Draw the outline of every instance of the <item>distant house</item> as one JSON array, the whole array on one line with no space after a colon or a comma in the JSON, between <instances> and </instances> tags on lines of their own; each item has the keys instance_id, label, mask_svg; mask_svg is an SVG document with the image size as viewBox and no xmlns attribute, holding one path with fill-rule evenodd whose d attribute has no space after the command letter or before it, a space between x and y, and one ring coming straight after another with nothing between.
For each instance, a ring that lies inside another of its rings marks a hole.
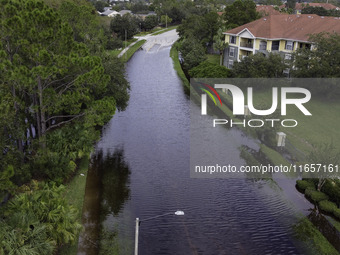
<instances>
[{"instance_id":1,"label":"distant house","mask_svg":"<svg viewBox=\"0 0 340 255\"><path fill-rule=\"evenodd\" d=\"M225 55L224 63L228 68L232 68L233 64L240 61L245 57L259 52L267 56L271 52L280 54L285 59L290 59L293 52L300 48L312 48L312 43L309 39L310 34L316 34L322 32L340 33L340 18L330 17L322 17L312 14L313 15L306 14L298 15L294 14L290 15L270 15L238 27L225 32L225 40L229 45L225 50Z\"/></svg>"},{"instance_id":2,"label":"distant house","mask_svg":"<svg viewBox=\"0 0 340 255\"><path fill-rule=\"evenodd\" d=\"M120 14L117 12L117 11L109 9L108 9L101 13L101 16L104 16L113 17Z\"/></svg>"},{"instance_id":3,"label":"distant house","mask_svg":"<svg viewBox=\"0 0 340 255\"><path fill-rule=\"evenodd\" d=\"M275 7L271 5L257 5L256 7L256 11L260 13L263 16L276 15L280 15L282 14L279 10L275 9Z\"/></svg>"},{"instance_id":4,"label":"distant house","mask_svg":"<svg viewBox=\"0 0 340 255\"><path fill-rule=\"evenodd\" d=\"M122 2L129 2L129 0L111 0L111 2L109 3L114 4Z\"/></svg>"},{"instance_id":5,"label":"distant house","mask_svg":"<svg viewBox=\"0 0 340 255\"><path fill-rule=\"evenodd\" d=\"M332 4L328 3L296 3L295 8L295 13L297 14L301 14L302 10L303 9L307 7L322 7L327 10L340 10L340 8ZM285 5L281 5L280 8L285 8Z\"/></svg>"},{"instance_id":6,"label":"distant house","mask_svg":"<svg viewBox=\"0 0 340 255\"><path fill-rule=\"evenodd\" d=\"M132 11L130 10L122 10L118 12L120 13L119 14L122 16L124 16L126 14L132 14Z\"/></svg>"},{"instance_id":7,"label":"distant house","mask_svg":"<svg viewBox=\"0 0 340 255\"><path fill-rule=\"evenodd\" d=\"M142 20L146 20L144 19L149 16L154 16L157 14L154 12L150 12L146 14L136 14L134 15L142 19Z\"/></svg>"}]
</instances>

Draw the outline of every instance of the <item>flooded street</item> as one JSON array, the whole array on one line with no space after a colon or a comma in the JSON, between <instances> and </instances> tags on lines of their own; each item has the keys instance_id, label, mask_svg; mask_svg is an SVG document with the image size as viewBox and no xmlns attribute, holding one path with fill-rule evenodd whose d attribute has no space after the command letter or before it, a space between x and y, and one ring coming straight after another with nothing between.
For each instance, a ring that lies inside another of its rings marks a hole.
<instances>
[{"instance_id":1,"label":"flooded street","mask_svg":"<svg viewBox=\"0 0 340 255\"><path fill-rule=\"evenodd\" d=\"M105 127L91 159L91 167L88 178L88 187L98 187L91 191L93 204L84 207L85 223L95 233L101 225L108 232L114 233L120 254L133 254L136 217L143 219L183 209L185 216L170 215L143 222L140 226L139 245L139 254L146 255L167 254L171 255L194 254L214 255L221 254L301 254L298 243L293 236L292 225L296 223L298 214L311 207L309 203L298 206L304 198L299 201L294 185L295 181L277 180L289 190L282 191L273 181L256 181L249 179L198 179L190 178L189 164L190 156L190 102L174 69L169 53L170 49L169 45L161 46L157 42L146 50L139 50L127 64L127 73L131 88L131 94L129 105L125 111L117 113ZM240 156L239 146L246 145L256 148L257 144L238 129L220 129L218 139L235 164L246 164ZM78 254L97 254L97 246L80 245ZM173 31L162 35L164 40L172 41ZM94 240L88 237L84 243L98 244L98 240ZM97 211L98 201L99 196L101 209Z\"/></svg>"}]
</instances>

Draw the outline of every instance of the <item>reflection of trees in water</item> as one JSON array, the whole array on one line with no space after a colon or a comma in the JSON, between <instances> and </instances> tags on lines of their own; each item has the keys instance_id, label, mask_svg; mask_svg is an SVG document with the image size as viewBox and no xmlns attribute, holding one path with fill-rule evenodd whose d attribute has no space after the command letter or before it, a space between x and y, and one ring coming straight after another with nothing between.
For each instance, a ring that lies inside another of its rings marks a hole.
<instances>
[{"instance_id":1,"label":"reflection of trees in water","mask_svg":"<svg viewBox=\"0 0 340 255\"><path fill-rule=\"evenodd\" d=\"M128 166L124 160L124 149L116 149L113 154L107 154L104 158L102 150L96 156L97 161L96 163L100 165L100 171L102 175L101 179L102 189L102 202L101 215L103 216L107 215L111 213L115 215L119 213L123 206L126 200L129 199L130 194L129 183L129 179L130 171Z\"/></svg>"},{"instance_id":2,"label":"reflection of trees in water","mask_svg":"<svg viewBox=\"0 0 340 255\"><path fill-rule=\"evenodd\" d=\"M329 221L316 207L315 209L309 210L311 211L309 215L308 214L308 218L314 225L325 237L336 249L338 251L340 251L340 233Z\"/></svg>"}]
</instances>

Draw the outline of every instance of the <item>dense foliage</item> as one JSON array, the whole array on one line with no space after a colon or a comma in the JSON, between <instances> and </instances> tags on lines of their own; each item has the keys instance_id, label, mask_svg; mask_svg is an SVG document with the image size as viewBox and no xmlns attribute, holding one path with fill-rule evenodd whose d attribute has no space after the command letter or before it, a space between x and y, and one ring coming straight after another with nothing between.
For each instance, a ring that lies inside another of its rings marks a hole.
<instances>
[{"instance_id":1,"label":"dense foliage","mask_svg":"<svg viewBox=\"0 0 340 255\"><path fill-rule=\"evenodd\" d=\"M317 78L340 77L340 35L333 33L320 33L322 34L311 35L309 40L314 43L313 50L306 48L299 49L294 56L294 64L296 68L294 68L293 73L294 77Z\"/></svg>"},{"instance_id":2,"label":"dense foliage","mask_svg":"<svg viewBox=\"0 0 340 255\"><path fill-rule=\"evenodd\" d=\"M254 1L250 0L236 0L233 4L226 6L224 16L225 22L226 20L226 25L228 29L234 28L250 22L260 18L260 14L256 11L256 5Z\"/></svg>"},{"instance_id":3,"label":"dense foliage","mask_svg":"<svg viewBox=\"0 0 340 255\"><path fill-rule=\"evenodd\" d=\"M124 16L116 15L111 21L110 28L112 33L113 33L122 40L129 39L131 39L134 35L138 33L139 29L139 21L136 17L129 14L122 15Z\"/></svg>"},{"instance_id":4,"label":"dense foliage","mask_svg":"<svg viewBox=\"0 0 340 255\"><path fill-rule=\"evenodd\" d=\"M226 78L231 76L231 71L224 66L218 65L206 61L202 62L197 66L189 70L189 73L190 77L197 78Z\"/></svg>"},{"instance_id":5,"label":"dense foliage","mask_svg":"<svg viewBox=\"0 0 340 255\"><path fill-rule=\"evenodd\" d=\"M29 188L27 185L25 192L19 194L10 201L2 210L4 217L0 222L0 254L18 254L27 255L31 254L48 255L53 254L56 249L63 244L75 242L75 239L82 226L76 221L77 215L76 209L72 206L68 205L63 197L64 187L53 184L38 185L34 180Z\"/></svg>"},{"instance_id":6,"label":"dense foliage","mask_svg":"<svg viewBox=\"0 0 340 255\"><path fill-rule=\"evenodd\" d=\"M232 70L234 77L241 78L275 78L284 77L283 71L289 66L285 62L280 55L272 53L267 57L260 53L246 57L240 62L235 63Z\"/></svg>"},{"instance_id":7,"label":"dense foliage","mask_svg":"<svg viewBox=\"0 0 340 255\"><path fill-rule=\"evenodd\" d=\"M76 211L65 202L63 187L51 184L43 186L33 185L25 193L17 194L17 187L35 178L48 181L52 180L59 184L70 178L75 170L78 160L90 152L94 143L99 137L99 128L109 121L116 109L121 110L127 106L129 85L124 76L124 66L119 59L106 53L111 37L107 26L100 20L94 8L89 2L80 0L75 1L69 0L62 1L46 0L46 4L39 0L2 0L0 4L0 148L0 202L10 194L14 195L1 211L0 234L0 254L53 254L57 248L64 244L74 241L81 227L75 217Z\"/></svg>"}]
</instances>

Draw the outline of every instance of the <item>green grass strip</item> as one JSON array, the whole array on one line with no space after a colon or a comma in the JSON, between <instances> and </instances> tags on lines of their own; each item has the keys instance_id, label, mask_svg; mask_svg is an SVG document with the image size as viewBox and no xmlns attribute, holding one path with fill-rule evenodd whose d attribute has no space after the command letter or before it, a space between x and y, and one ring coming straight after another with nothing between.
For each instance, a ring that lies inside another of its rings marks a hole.
<instances>
[{"instance_id":1,"label":"green grass strip","mask_svg":"<svg viewBox=\"0 0 340 255\"><path fill-rule=\"evenodd\" d=\"M170 57L172 58L175 71L177 72L177 74L182 81L184 87L189 90L190 88L190 84L183 71L178 57L178 51L177 47L178 43L177 42L173 44L170 51Z\"/></svg>"},{"instance_id":2,"label":"green grass strip","mask_svg":"<svg viewBox=\"0 0 340 255\"><path fill-rule=\"evenodd\" d=\"M141 47L146 41L147 40L141 40L137 42L128 49L121 58L123 61L124 62L128 62L129 60L137 50L139 50Z\"/></svg>"},{"instance_id":3,"label":"green grass strip","mask_svg":"<svg viewBox=\"0 0 340 255\"><path fill-rule=\"evenodd\" d=\"M159 31L151 34L153 36L161 34L177 28L177 26L172 26L170 27L169 27L165 29Z\"/></svg>"},{"instance_id":4,"label":"green grass strip","mask_svg":"<svg viewBox=\"0 0 340 255\"><path fill-rule=\"evenodd\" d=\"M85 156L80 162L79 167L77 173L74 177L66 186L66 190L65 197L67 201L78 209L78 221L82 223L82 214L84 198L85 194L85 190L87 174L89 162L89 156ZM71 245L67 245L63 246L60 250L60 255L73 255L77 254L78 244L78 238L77 236L75 244Z\"/></svg>"},{"instance_id":5,"label":"green grass strip","mask_svg":"<svg viewBox=\"0 0 340 255\"><path fill-rule=\"evenodd\" d=\"M313 254L330 255L339 255L338 251L334 248L322 234L307 218L304 218L300 220L300 221L294 228L295 231L299 239L306 243L313 252Z\"/></svg>"}]
</instances>

